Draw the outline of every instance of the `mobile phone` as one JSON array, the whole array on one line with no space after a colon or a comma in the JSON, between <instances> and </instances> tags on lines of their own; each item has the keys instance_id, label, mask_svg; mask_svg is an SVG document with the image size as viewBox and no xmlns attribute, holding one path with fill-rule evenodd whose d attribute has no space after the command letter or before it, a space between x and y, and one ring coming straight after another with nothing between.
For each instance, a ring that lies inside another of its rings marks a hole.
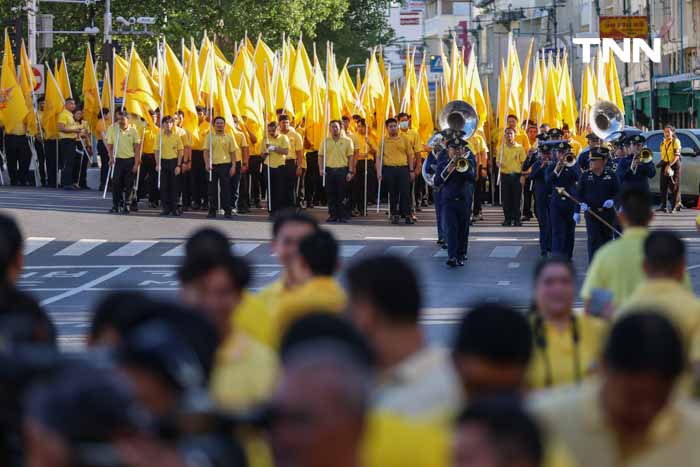
<instances>
[{"instance_id":1,"label":"mobile phone","mask_svg":"<svg viewBox=\"0 0 700 467\"><path fill-rule=\"evenodd\" d=\"M588 313L593 316L599 317L603 317L605 312L613 301L613 293L609 289L597 288L592 290L588 309Z\"/></svg>"}]
</instances>

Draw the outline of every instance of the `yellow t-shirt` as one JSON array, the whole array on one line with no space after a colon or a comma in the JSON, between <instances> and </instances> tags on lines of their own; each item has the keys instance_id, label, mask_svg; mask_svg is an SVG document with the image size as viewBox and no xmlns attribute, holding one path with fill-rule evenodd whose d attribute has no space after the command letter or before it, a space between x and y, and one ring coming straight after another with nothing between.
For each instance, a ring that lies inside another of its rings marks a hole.
<instances>
[{"instance_id":1,"label":"yellow t-shirt","mask_svg":"<svg viewBox=\"0 0 700 467\"><path fill-rule=\"evenodd\" d=\"M678 138L674 137L672 141L666 138L665 137L661 145L661 160L665 162L670 163L675 159L677 153L679 154L681 150L681 144Z\"/></svg>"},{"instance_id":2,"label":"yellow t-shirt","mask_svg":"<svg viewBox=\"0 0 700 467\"><path fill-rule=\"evenodd\" d=\"M358 155L357 160L374 160L374 156L368 152L375 147L370 143L369 139L358 133L353 133L350 137L352 140L354 149L357 150Z\"/></svg>"},{"instance_id":3,"label":"yellow t-shirt","mask_svg":"<svg viewBox=\"0 0 700 467\"><path fill-rule=\"evenodd\" d=\"M199 124L199 130L197 135L193 135L192 140L192 149L195 150L202 151L207 148L208 141L207 136L210 130L210 123L205 120Z\"/></svg>"},{"instance_id":4,"label":"yellow t-shirt","mask_svg":"<svg viewBox=\"0 0 700 467\"><path fill-rule=\"evenodd\" d=\"M235 153L238 149L235 139L229 134L220 135L215 133L216 134L211 135L212 140L211 141L212 152L211 156L213 165L231 163L235 158ZM206 138L210 138L209 134ZM204 151L208 152L208 148ZM205 155L205 157L209 157L209 155Z\"/></svg>"},{"instance_id":5,"label":"yellow t-shirt","mask_svg":"<svg viewBox=\"0 0 700 467\"><path fill-rule=\"evenodd\" d=\"M97 122L95 126L95 136L98 141L102 141L102 134L107 132L107 128L110 124L110 123L106 114L105 118L101 118L97 120Z\"/></svg>"},{"instance_id":6,"label":"yellow t-shirt","mask_svg":"<svg viewBox=\"0 0 700 467\"><path fill-rule=\"evenodd\" d=\"M174 127L174 131L177 136L180 137L181 141L182 141L183 147L192 147L192 137L188 131L184 128L180 127Z\"/></svg>"},{"instance_id":7,"label":"yellow t-shirt","mask_svg":"<svg viewBox=\"0 0 700 467\"><path fill-rule=\"evenodd\" d=\"M352 140L346 136L340 136L337 140L331 137L327 138L325 144L325 150L327 154L325 166L328 168L344 168L348 167L349 160L352 156L354 151ZM323 151L324 149L324 145L322 145L319 152L320 157L324 157Z\"/></svg>"},{"instance_id":8,"label":"yellow t-shirt","mask_svg":"<svg viewBox=\"0 0 700 467\"><path fill-rule=\"evenodd\" d=\"M533 356L528 367L527 378L529 387L535 389L547 388L547 375L549 366L552 387L576 382L577 370L582 379L590 376L595 368L607 334L607 327L605 322L589 315L578 314L575 321L578 335L578 342L574 343L574 323L564 329L557 328L547 321L543 321L541 331L544 337L544 349L537 344L537 335Z\"/></svg>"},{"instance_id":9,"label":"yellow t-shirt","mask_svg":"<svg viewBox=\"0 0 700 467\"><path fill-rule=\"evenodd\" d=\"M274 319L274 309L267 305L267 301L258 294L254 294L245 290L241 301L234 311L233 318L233 323L234 329L238 329L245 332L252 337L271 348L275 345L276 323Z\"/></svg>"},{"instance_id":10,"label":"yellow t-shirt","mask_svg":"<svg viewBox=\"0 0 700 467\"><path fill-rule=\"evenodd\" d=\"M301 126L300 126L296 128L297 133L300 135L302 143L302 149L304 156L303 154L302 161L302 166L300 166L304 169L307 169L308 167L306 155L309 151L308 149L304 149L305 144L306 128Z\"/></svg>"},{"instance_id":11,"label":"yellow t-shirt","mask_svg":"<svg viewBox=\"0 0 700 467\"><path fill-rule=\"evenodd\" d=\"M526 152L523 146L516 142L513 146L504 145L503 149L499 151L500 156L498 161L501 165L501 174L505 174L522 173L522 165L526 158Z\"/></svg>"},{"instance_id":12,"label":"yellow t-shirt","mask_svg":"<svg viewBox=\"0 0 700 467\"><path fill-rule=\"evenodd\" d=\"M523 147L526 153L530 148L530 143L526 133L522 129L517 129L515 136L515 142ZM503 139L504 136L502 132L497 138L496 149L500 151L501 146L505 146Z\"/></svg>"},{"instance_id":13,"label":"yellow t-shirt","mask_svg":"<svg viewBox=\"0 0 700 467\"><path fill-rule=\"evenodd\" d=\"M63 109L59 114L57 121L58 124L63 124L66 129L77 129L78 127L73 117L73 113L66 109ZM59 130L59 139L75 139L75 133L64 133Z\"/></svg>"},{"instance_id":14,"label":"yellow t-shirt","mask_svg":"<svg viewBox=\"0 0 700 467\"><path fill-rule=\"evenodd\" d=\"M285 159L288 160L297 160L297 151L301 151L303 155L304 144L302 136L294 128L290 127L288 132L284 133L287 137L289 141L289 150L288 154ZM306 159L303 156L302 159Z\"/></svg>"},{"instance_id":15,"label":"yellow t-shirt","mask_svg":"<svg viewBox=\"0 0 700 467\"><path fill-rule=\"evenodd\" d=\"M420 135L416 130L412 129L408 129L406 130L400 130L401 134L406 137L410 145L411 150L415 153L420 153L423 148L420 139Z\"/></svg>"},{"instance_id":16,"label":"yellow t-shirt","mask_svg":"<svg viewBox=\"0 0 700 467\"><path fill-rule=\"evenodd\" d=\"M76 127L85 130L88 136L87 137L81 136L74 134L74 138L78 144L79 148L81 147L80 144L81 137L84 144L89 145L91 140L90 137L90 129L89 124L85 119L80 122L76 122Z\"/></svg>"},{"instance_id":17,"label":"yellow t-shirt","mask_svg":"<svg viewBox=\"0 0 700 467\"><path fill-rule=\"evenodd\" d=\"M273 146L277 148L285 149L289 149L290 145L289 140L287 136L282 134L278 134L278 136L274 138L268 136L266 141L263 142L263 145L266 144ZM270 168L277 168L281 167L285 165L285 155L273 150L265 160L263 164L267 165L269 160Z\"/></svg>"},{"instance_id":18,"label":"yellow t-shirt","mask_svg":"<svg viewBox=\"0 0 700 467\"><path fill-rule=\"evenodd\" d=\"M392 137L388 135L384 138L384 151L382 163L385 166L403 167L408 165L408 156L413 155L410 143L401 133L395 137Z\"/></svg>"},{"instance_id":19,"label":"yellow t-shirt","mask_svg":"<svg viewBox=\"0 0 700 467\"><path fill-rule=\"evenodd\" d=\"M181 137L173 132L169 135L161 132L159 135L160 138L158 144L162 151L160 157L165 160L177 159L179 154L184 150L183 142Z\"/></svg>"},{"instance_id":20,"label":"yellow t-shirt","mask_svg":"<svg viewBox=\"0 0 700 467\"><path fill-rule=\"evenodd\" d=\"M244 132L234 127L233 134L235 139L238 146L238 150L236 152L236 161L241 163L242 159L242 152L243 148L248 148L248 144L247 137Z\"/></svg>"},{"instance_id":21,"label":"yellow t-shirt","mask_svg":"<svg viewBox=\"0 0 700 467\"><path fill-rule=\"evenodd\" d=\"M112 146L117 145L117 147L113 147L113 153L116 154L116 158L123 159L127 159L135 157L134 146L140 144L140 140L138 132L135 127L130 125L126 130L122 130L118 125L112 125L107 132L107 144Z\"/></svg>"},{"instance_id":22,"label":"yellow t-shirt","mask_svg":"<svg viewBox=\"0 0 700 467\"><path fill-rule=\"evenodd\" d=\"M145 154L154 155L156 151L157 147L157 142L159 130L148 127L145 131L143 135L143 143L142 153Z\"/></svg>"}]
</instances>

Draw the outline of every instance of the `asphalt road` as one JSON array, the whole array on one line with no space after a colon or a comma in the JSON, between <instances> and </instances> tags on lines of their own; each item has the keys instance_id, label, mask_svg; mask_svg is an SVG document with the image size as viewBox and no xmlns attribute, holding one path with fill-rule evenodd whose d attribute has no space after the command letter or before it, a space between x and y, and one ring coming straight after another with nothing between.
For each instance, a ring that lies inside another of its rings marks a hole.
<instances>
[{"instance_id":1,"label":"asphalt road","mask_svg":"<svg viewBox=\"0 0 700 467\"><path fill-rule=\"evenodd\" d=\"M94 305L105 292L120 290L141 290L151 294L173 298L178 290L176 269L182 258L182 245L189 234L206 224L225 230L230 238L234 252L247 258L254 267L254 288L259 288L279 277L280 269L270 249L270 224L263 210L229 220L207 220L204 212L186 213L182 218L160 218L156 210L145 209L127 216L107 214L112 202L95 191L66 192L61 190L1 187L0 192L0 209L17 217L26 238L26 264L19 286L34 294L51 314L59 329L62 343L67 349L79 347ZM419 270L424 294L423 322L431 340L445 342L461 313L461 307L480 299L504 300L525 308L531 300L531 270L539 255L536 223L530 221L522 227L501 227L502 216L501 209L486 207L485 220L472 227L469 248L469 259L465 267L452 270L445 266L446 253L436 245L435 216L431 207L419 213L419 223L413 226L389 225L385 210L341 225L327 225L341 242L342 268L362 257L378 253L392 253L405 257ZM678 214L658 216L654 226L679 230L688 243L690 272L694 285L700 282L700 239L694 229L694 210ZM579 284L584 278L587 259L584 226L578 226L575 254ZM328 215L321 208L308 211L322 222Z\"/></svg>"}]
</instances>

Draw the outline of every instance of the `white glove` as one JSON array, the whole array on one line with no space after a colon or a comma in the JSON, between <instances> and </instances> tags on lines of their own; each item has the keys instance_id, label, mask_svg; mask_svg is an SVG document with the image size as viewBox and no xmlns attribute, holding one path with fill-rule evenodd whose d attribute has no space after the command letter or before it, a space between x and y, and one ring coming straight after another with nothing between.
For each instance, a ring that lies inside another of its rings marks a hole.
<instances>
[{"instance_id":1,"label":"white glove","mask_svg":"<svg viewBox=\"0 0 700 467\"><path fill-rule=\"evenodd\" d=\"M603 204L603 208L608 209L612 208L614 205L614 201L611 199L607 199Z\"/></svg>"},{"instance_id":2,"label":"white glove","mask_svg":"<svg viewBox=\"0 0 700 467\"><path fill-rule=\"evenodd\" d=\"M277 148L275 147L277 146L272 145L268 145L268 151L273 152L275 152Z\"/></svg>"},{"instance_id":3,"label":"white glove","mask_svg":"<svg viewBox=\"0 0 700 467\"><path fill-rule=\"evenodd\" d=\"M580 213L574 213L573 215L573 219L577 225L580 221Z\"/></svg>"},{"instance_id":4,"label":"white glove","mask_svg":"<svg viewBox=\"0 0 700 467\"><path fill-rule=\"evenodd\" d=\"M585 203L580 203L580 208L582 213L586 213L589 208L589 206Z\"/></svg>"}]
</instances>

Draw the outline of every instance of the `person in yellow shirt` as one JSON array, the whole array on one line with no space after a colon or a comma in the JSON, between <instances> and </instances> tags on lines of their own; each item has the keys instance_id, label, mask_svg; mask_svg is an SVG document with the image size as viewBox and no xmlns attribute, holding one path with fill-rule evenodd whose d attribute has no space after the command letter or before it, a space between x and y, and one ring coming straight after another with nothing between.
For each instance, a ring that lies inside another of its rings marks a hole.
<instances>
[{"instance_id":1,"label":"person in yellow shirt","mask_svg":"<svg viewBox=\"0 0 700 467\"><path fill-rule=\"evenodd\" d=\"M204 155L204 160L209 177L209 205L208 218L216 218L219 205L224 211L224 218L232 219L230 185L230 178L236 174L235 155L239 149L234 137L226 133L226 124L223 117L217 116L213 121L214 131L207 136L210 146L205 146Z\"/></svg>"},{"instance_id":2,"label":"person in yellow shirt","mask_svg":"<svg viewBox=\"0 0 700 467\"><path fill-rule=\"evenodd\" d=\"M681 145L680 141L675 134L675 127L667 124L664 128L664 139L661 144L660 183L660 188L661 200L660 207L656 210L663 212L680 211L681 207L680 189L681 179ZM671 196L668 211L666 208L669 192Z\"/></svg>"},{"instance_id":3,"label":"person in yellow shirt","mask_svg":"<svg viewBox=\"0 0 700 467\"><path fill-rule=\"evenodd\" d=\"M420 209L420 204L416 207L416 195L420 188L416 186L419 184L418 180L422 181L421 172L422 169L421 164L422 160L420 155L423 148L419 133L415 130L411 128L411 116L405 112L401 112L396 117L399 123L399 127L402 135L406 137L409 142L412 151L414 155L414 179L411 183L409 189L411 195L409 201L412 219L417 221L415 212Z\"/></svg>"},{"instance_id":4,"label":"person in yellow shirt","mask_svg":"<svg viewBox=\"0 0 700 467\"><path fill-rule=\"evenodd\" d=\"M350 136L353 142L355 166L354 176L352 182L352 207L353 215L360 215L365 216L367 213L367 205L369 200L376 196L377 188L375 163L374 158L376 154L376 146L369 140L368 131L365 119L361 118L356 123L357 131L352 133Z\"/></svg>"},{"instance_id":5,"label":"person in yellow shirt","mask_svg":"<svg viewBox=\"0 0 700 467\"><path fill-rule=\"evenodd\" d=\"M534 193L532 187L533 184L528 181L528 176L531 172L532 166L537 155L538 139L537 140L538 130L536 124L532 122L528 122L528 126L526 132L528 139L529 148L526 155L527 159L526 163L523 165L528 167L528 169L522 171L521 180L521 186L523 186L523 198L522 221L530 221L533 217L533 199Z\"/></svg>"},{"instance_id":6,"label":"person in yellow shirt","mask_svg":"<svg viewBox=\"0 0 700 467\"><path fill-rule=\"evenodd\" d=\"M133 178L137 172L141 162L140 139L137 129L129 124L129 115L123 111L119 111L114 114L118 125L112 125L107 132L107 148L110 155L110 163L113 167L112 187L113 203L110 213L118 213L129 214L128 197L133 185Z\"/></svg>"},{"instance_id":7,"label":"person in yellow shirt","mask_svg":"<svg viewBox=\"0 0 700 467\"><path fill-rule=\"evenodd\" d=\"M76 145L76 152L74 157L73 172L73 178L80 189L89 189L87 185L87 170L92 153L92 148L91 144L90 129L88 121L84 119L84 113L82 109L76 109L74 113L74 119L77 126L83 130L82 135L75 135Z\"/></svg>"},{"instance_id":8,"label":"person in yellow shirt","mask_svg":"<svg viewBox=\"0 0 700 467\"><path fill-rule=\"evenodd\" d=\"M141 135L142 143L142 164L140 174L140 191L144 191L148 197L150 208L157 208L160 200L160 195L158 187L158 173L156 169L157 164L155 155L157 147L158 137L159 132L158 128L152 128L149 124L143 128L144 133ZM160 124L160 119L154 117L154 122L156 126Z\"/></svg>"},{"instance_id":9,"label":"person in yellow shirt","mask_svg":"<svg viewBox=\"0 0 700 467\"><path fill-rule=\"evenodd\" d=\"M192 204L191 175L191 167L193 141L192 136L184 126L184 112L180 110L172 115L174 125L173 132L181 139L183 146L183 151L182 166L179 175L176 176L176 201L178 214L191 209Z\"/></svg>"},{"instance_id":10,"label":"person in yellow shirt","mask_svg":"<svg viewBox=\"0 0 700 467\"><path fill-rule=\"evenodd\" d=\"M562 132L562 139L568 142L571 147L571 151L577 158L583 148L582 147L579 141L573 137L569 128L568 124L564 123L561 128Z\"/></svg>"},{"instance_id":11,"label":"person in yellow shirt","mask_svg":"<svg viewBox=\"0 0 700 467\"><path fill-rule=\"evenodd\" d=\"M406 224L413 224L414 222L410 215L410 184L415 178L414 168L415 158L415 153L409 141L399 132L398 121L394 118L388 118L385 123L387 133L384 139L379 164L377 168L377 177L380 184L383 180L386 184L386 190L389 196L390 206L391 224L399 224L399 215L405 219Z\"/></svg>"},{"instance_id":12,"label":"person in yellow shirt","mask_svg":"<svg viewBox=\"0 0 700 467\"><path fill-rule=\"evenodd\" d=\"M504 133L505 143L499 150L499 155L497 159L497 163L500 173L501 193L504 217L503 226L521 226L520 207L522 188L520 177L521 178L522 166L526 158L525 148L515 140L516 131L510 127L505 129Z\"/></svg>"},{"instance_id":13,"label":"person in yellow shirt","mask_svg":"<svg viewBox=\"0 0 700 467\"><path fill-rule=\"evenodd\" d=\"M482 207L483 202L488 194L487 186L487 182L489 175L489 166L488 149L485 138L479 130L469 139L469 148L475 156L478 168L476 172L476 183L474 193L474 197L472 217L472 221L483 220Z\"/></svg>"},{"instance_id":14,"label":"person in yellow shirt","mask_svg":"<svg viewBox=\"0 0 700 467\"><path fill-rule=\"evenodd\" d=\"M198 122L198 131L192 138L191 171L190 170L192 208L195 212L201 209L208 209L208 177L204 157L204 151L208 146L209 142L207 136L210 132L211 126L206 117L206 109L201 106L196 107Z\"/></svg>"},{"instance_id":15,"label":"person in yellow shirt","mask_svg":"<svg viewBox=\"0 0 700 467\"><path fill-rule=\"evenodd\" d=\"M73 177L76 148L76 135L85 136L84 129L76 124L73 114L77 108L74 100L70 98L65 100L64 108L60 113L57 120L57 125L59 132L59 151L61 158L60 162L61 170L61 182L64 189L69 190L74 190L79 189L77 182ZM9 129L7 133L12 134L13 129ZM26 137L24 141L26 147ZM23 129L21 134L24 135Z\"/></svg>"},{"instance_id":16,"label":"person in yellow shirt","mask_svg":"<svg viewBox=\"0 0 700 467\"><path fill-rule=\"evenodd\" d=\"M267 186L270 217L282 209L293 206L287 194L286 169L286 158L289 154L290 143L286 135L280 134L278 122L270 122L267 126L267 135L263 144L264 147L262 155L266 167L263 175L269 180Z\"/></svg>"},{"instance_id":17,"label":"person in yellow shirt","mask_svg":"<svg viewBox=\"0 0 700 467\"><path fill-rule=\"evenodd\" d=\"M592 374L596 368L606 335L606 326L604 321L586 314L576 314L573 310L575 291L575 270L571 262L563 258L553 257L541 261L535 269L534 308L531 319L535 348L535 352L530 364L527 378L529 387L535 389L547 388L574 383L579 383Z\"/></svg>"},{"instance_id":18,"label":"person in yellow shirt","mask_svg":"<svg viewBox=\"0 0 700 467\"><path fill-rule=\"evenodd\" d=\"M512 114L507 116L506 123L506 128L514 129L515 133L515 142L519 144L523 147L526 152L530 149L529 139L525 131L518 125L519 121L518 117ZM497 134L497 138L496 151L500 151L500 149L505 143L503 138L503 134Z\"/></svg>"},{"instance_id":19,"label":"person in yellow shirt","mask_svg":"<svg viewBox=\"0 0 700 467\"><path fill-rule=\"evenodd\" d=\"M291 291L279 300L275 314L278 325L279 336L283 336L287 329L294 321L307 314L320 311L339 313L344 310L347 302L346 294L340 284L332 277L338 266L338 245L330 232L323 230L318 230L303 238L299 244L296 255L292 261L291 273L295 286Z\"/></svg>"},{"instance_id":20,"label":"person in yellow shirt","mask_svg":"<svg viewBox=\"0 0 700 467\"><path fill-rule=\"evenodd\" d=\"M289 115L283 113L278 116L278 122L280 134L285 135L289 141L288 153L285 158L285 178L286 186L285 191L287 203L290 207L299 207L297 198L298 186L301 180L304 155L304 144L303 139L299 133L294 129Z\"/></svg>"},{"instance_id":21,"label":"person in yellow shirt","mask_svg":"<svg viewBox=\"0 0 700 467\"><path fill-rule=\"evenodd\" d=\"M157 171L159 172L160 182L160 193L162 208L160 215L165 216L171 215L178 216L181 214L177 208L177 195L176 182L177 178L182 172L184 149L182 139L174 130L174 120L172 116L168 115L162 119L162 123L163 127L160 132L156 150Z\"/></svg>"},{"instance_id":22,"label":"person in yellow shirt","mask_svg":"<svg viewBox=\"0 0 700 467\"><path fill-rule=\"evenodd\" d=\"M94 134L97 141L97 152L100 159L100 180L99 191L103 191L109 172L109 156L105 142L107 129L112 125L110 110L109 109L103 108L97 115L97 122L94 130Z\"/></svg>"},{"instance_id":23,"label":"person in yellow shirt","mask_svg":"<svg viewBox=\"0 0 700 467\"><path fill-rule=\"evenodd\" d=\"M251 142L249 140L249 134L237 116L233 115L234 125L234 136L240 149L237 153L237 159L236 164L237 172L236 176L232 179L232 204L238 214L245 214L250 211L249 198L249 170Z\"/></svg>"},{"instance_id":24,"label":"person in yellow shirt","mask_svg":"<svg viewBox=\"0 0 700 467\"><path fill-rule=\"evenodd\" d=\"M328 200L328 208L329 216L326 222L335 222L346 223L351 214L346 211L344 202L346 197L348 184L352 181L354 170L354 148L351 138L341 135L342 123L338 120L332 120L329 124L330 137L326 139L319 149L319 171L323 174L325 170L326 189Z\"/></svg>"}]
</instances>

